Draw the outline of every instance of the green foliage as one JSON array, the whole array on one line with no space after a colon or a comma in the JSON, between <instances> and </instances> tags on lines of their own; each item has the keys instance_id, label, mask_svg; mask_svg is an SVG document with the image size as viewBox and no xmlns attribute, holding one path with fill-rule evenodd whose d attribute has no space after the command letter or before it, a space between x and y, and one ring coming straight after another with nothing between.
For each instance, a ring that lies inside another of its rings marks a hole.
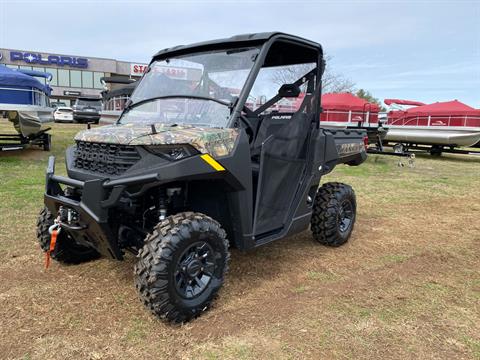
<instances>
[{"instance_id":1,"label":"green foliage","mask_svg":"<svg viewBox=\"0 0 480 360\"><path fill-rule=\"evenodd\" d=\"M371 103L377 104L380 108L380 111L386 111L386 108L382 106L382 105L379 99L374 97L369 91L362 89L358 89L355 94L356 96L361 98Z\"/></svg>"}]
</instances>

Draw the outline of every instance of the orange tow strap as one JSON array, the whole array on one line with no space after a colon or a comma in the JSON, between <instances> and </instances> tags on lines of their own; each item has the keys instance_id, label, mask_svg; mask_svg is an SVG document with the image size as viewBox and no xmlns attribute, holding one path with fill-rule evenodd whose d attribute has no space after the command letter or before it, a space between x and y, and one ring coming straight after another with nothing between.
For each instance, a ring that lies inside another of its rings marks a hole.
<instances>
[{"instance_id":1,"label":"orange tow strap","mask_svg":"<svg viewBox=\"0 0 480 360\"><path fill-rule=\"evenodd\" d=\"M53 230L51 234L51 237L50 246L46 253L45 264L45 269L49 269L48 268L50 264L51 253L54 251L57 239L58 230Z\"/></svg>"}]
</instances>

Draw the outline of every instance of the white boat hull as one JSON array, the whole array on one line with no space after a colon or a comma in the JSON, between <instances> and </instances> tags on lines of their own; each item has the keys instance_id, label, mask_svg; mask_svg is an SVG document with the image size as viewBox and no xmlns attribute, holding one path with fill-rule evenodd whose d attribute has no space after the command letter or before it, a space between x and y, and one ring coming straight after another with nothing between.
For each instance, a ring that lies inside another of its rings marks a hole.
<instances>
[{"instance_id":1,"label":"white boat hull","mask_svg":"<svg viewBox=\"0 0 480 360\"><path fill-rule=\"evenodd\" d=\"M12 122L15 129L18 133L25 137L29 137L38 133L46 128L48 123L53 121L53 113L54 109L49 107L36 106L32 105L2 104L0 104L0 112L4 112L8 120Z\"/></svg>"},{"instance_id":2,"label":"white boat hull","mask_svg":"<svg viewBox=\"0 0 480 360\"><path fill-rule=\"evenodd\" d=\"M480 142L480 128L470 127L439 127L401 126L384 125L388 131L384 139L387 141L403 143L410 143L428 145L462 146L468 147Z\"/></svg>"}]
</instances>

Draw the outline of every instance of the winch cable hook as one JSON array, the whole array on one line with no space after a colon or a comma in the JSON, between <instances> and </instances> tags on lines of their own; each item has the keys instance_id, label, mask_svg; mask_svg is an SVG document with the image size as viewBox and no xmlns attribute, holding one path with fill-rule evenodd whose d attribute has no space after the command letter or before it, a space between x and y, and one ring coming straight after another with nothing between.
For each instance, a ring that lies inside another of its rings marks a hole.
<instances>
[{"instance_id":1,"label":"winch cable hook","mask_svg":"<svg viewBox=\"0 0 480 360\"><path fill-rule=\"evenodd\" d=\"M46 252L45 263L45 269L48 269L50 262L51 254L55 249L56 244L58 235L61 231L61 227L60 223L58 219L56 219L54 224L49 227L48 231L51 237L50 242L49 248Z\"/></svg>"}]
</instances>

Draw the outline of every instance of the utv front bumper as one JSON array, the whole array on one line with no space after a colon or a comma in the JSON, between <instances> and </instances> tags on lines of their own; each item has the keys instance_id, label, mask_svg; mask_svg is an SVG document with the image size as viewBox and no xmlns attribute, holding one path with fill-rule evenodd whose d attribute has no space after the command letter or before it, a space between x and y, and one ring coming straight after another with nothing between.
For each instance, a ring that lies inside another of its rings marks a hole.
<instances>
[{"instance_id":1,"label":"utv front bumper","mask_svg":"<svg viewBox=\"0 0 480 360\"><path fill-rule=\"evenodd\" d=\"M135 172L112 178L98 177L93 174L80 180L62 176L55 175L55 158L51 156L48 162L44 200L46 206L54 216L59 213L60 207L73 211L76 215L73 222L61 221L61 226L77 243L93 247L102 255L119 260L123 259L123 252L119 245L117 232L112 226L112 222L117 214L116 209L123 199L142 196L149 188L165 185L175 181L224 179L233 188L240 186L236 178L227 171L221 171L213 167L207 160L203 160L203 156L193 156L180 161L170 162L153 155L149 158L144 158L146 172ZM63 187L77 189L73 194L67 194ZM72 174L80 174L69 168ZM153 160L157 160L156 164Z\"/></svg>"},{"instance_id":2,"label":"utv front bumper","mask_svg":"<svg viewBox=\"0 0 480 360\"><path fill-rule=\"evenodd\" d=\"M118 245L116 234L112 233L108 221L110 209L118 203L122 194L127 186L150 181L158 181L158 176L154 174L135 176L114 180L97 179L85 181L81 181L62 176L55 175L55 157L50 155L46 175L46 186L44 198L45 205L53 214L57 214L61 206L75 211L78 215L78 221L74 225L61 221L61 227L80 244L88 245L94 248L101 254L119 260L123 259L123 254ZM72 188L80 189L82 194L79 201L66 196L60 185L65 185Z\"/></svg>"}]
</instances>

